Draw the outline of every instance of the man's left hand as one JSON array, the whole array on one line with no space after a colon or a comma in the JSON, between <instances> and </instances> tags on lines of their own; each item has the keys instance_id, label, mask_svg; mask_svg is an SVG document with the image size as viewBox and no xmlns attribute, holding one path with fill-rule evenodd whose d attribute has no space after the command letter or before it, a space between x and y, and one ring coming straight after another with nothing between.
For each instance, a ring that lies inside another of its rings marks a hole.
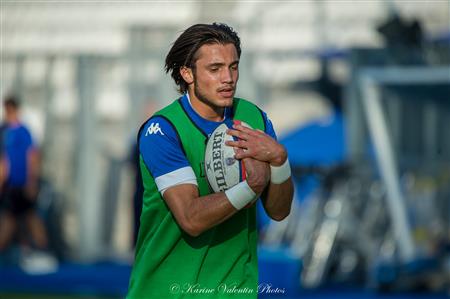
<instances>
[{"instance_id":1,"label":"man's left hand","mask_svg":"<svg viewBox=\"0 0 450 299\"><path fill-rule=\"evenodd\" d=\"M234 124L232 129L227 130L227 134L237 137L240 140L234 141L227 141L226 145L242 149L242 151L237 151L235 158L237 159L252 158L266 162L273 166L280 166L287 160L287 153L285 148L269 135L262 131L248 128L239 124Z\"/></svg>"}]
</instances>

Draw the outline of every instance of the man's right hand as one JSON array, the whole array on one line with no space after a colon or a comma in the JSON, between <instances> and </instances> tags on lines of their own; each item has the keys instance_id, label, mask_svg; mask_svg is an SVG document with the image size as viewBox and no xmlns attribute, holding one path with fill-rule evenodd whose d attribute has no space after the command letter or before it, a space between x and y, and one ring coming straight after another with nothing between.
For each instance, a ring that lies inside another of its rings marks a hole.
<instances>
[{"instance_id":1,"label":"man's right hand","mask_svg":"<svg viewBox=\"0 0 450 299\"><path fill-rule=\"evenodd\" d=\"M270 179L270 168L269 163L256 160L252 158L244 158L243 161L246 169L247 175L247 182L250 187L255 193L259 195L263 192L267 185Z\"/></svg>"}]
</instances>

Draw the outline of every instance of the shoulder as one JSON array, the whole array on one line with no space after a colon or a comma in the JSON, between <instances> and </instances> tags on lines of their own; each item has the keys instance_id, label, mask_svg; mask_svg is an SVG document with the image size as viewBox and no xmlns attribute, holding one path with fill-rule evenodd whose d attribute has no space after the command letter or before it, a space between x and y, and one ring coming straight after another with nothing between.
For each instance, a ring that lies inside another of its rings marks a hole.
<instances>
[{"instance_id":1,"label":"shoulder","mask_svg":"<svg viewBox=\"0 0 450 299\"><path fill-rule=\"evenodd\" d=\"M177 138L177 132L175 126L165 117L160 115L156 115L148 119L141 127L138 134L138 138L140 141L147 140L158 140L167 138L172 139Z\"/></svg>"},{"instance_id":2,"label":"shoulder","mask_svg":"<svg viewBox=\"0 0 450 299\"><path fill-rule=\"evenodd\" d=\"M158 126L160 127L163 126L171 131L178 131L172 121L177 115L176 113L183 109L181 107L180 99L176 99L170 104L161 109L156 112L143 124L139 130L138 136L140 136L143 130L149 130L149 127L155 128L153 127ZM157 127L154 129L154 132L159 131ZM147 132L144 132L144 136L145 134ZM150 133L148 131L147 135Z\"/></svg>"},{"instance_id":3,"label":"shoulder","mask_svg":"<svg viewBox=\"0 0 450 299\"><path fill-rule=\"evenodd\" d=\"M159 191L162 192L169 187L177 184L181 181L186 181L186 168L190 166L185 156L185 153L177 133L176 129L168 119L161 115L157 115L152 117L143 124L140 131L138 140L139 154L148 170L154 178ZM195 175L191 179L190 172L188 181L193 180L195 184Z\"/></svg>"},{"instance_id":4,"label":"shoulder","mask_svg":"<svg viewBox=\"0 0 450 299\"><path fill-rule=\"evenodd\" d=\"M21 123L16 126L8 126L7 128L7 132L11 134L13 134L19 138L31 138L31 132L26 125Z\"/></svg>"}]
</instances>

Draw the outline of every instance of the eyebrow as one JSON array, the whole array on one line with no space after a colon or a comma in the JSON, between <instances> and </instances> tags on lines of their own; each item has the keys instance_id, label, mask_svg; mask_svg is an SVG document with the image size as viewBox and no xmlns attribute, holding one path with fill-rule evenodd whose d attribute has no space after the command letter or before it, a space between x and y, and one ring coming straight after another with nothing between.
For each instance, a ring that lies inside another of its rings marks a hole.
<instances>
[{"instance_id":1,"label":"eyebrow","mask_svg":"<svg viewBox=\"0 0 450 299\"><path fill-rule=\"evenodd\" d=\"M223 66L226 64L224 63L218 62L216 63L208 64L207 67L218 67ZM230 66L232 65L239 64L239 60L235 60L237 61L233 61L230 65Z\"/></svg>"}]
</instances>

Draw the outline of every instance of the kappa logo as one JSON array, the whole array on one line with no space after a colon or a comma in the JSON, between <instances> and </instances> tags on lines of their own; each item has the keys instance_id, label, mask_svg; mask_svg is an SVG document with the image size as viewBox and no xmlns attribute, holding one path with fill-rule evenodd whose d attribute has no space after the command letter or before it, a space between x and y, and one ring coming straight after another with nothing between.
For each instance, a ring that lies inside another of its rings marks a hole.
<instances>
[{"instance_id":1,"label":"kappa logo","mask_svg":"<svg viewBox=\"0 0 450 299\"><path fill-rule=\"evenodd\" d=\"M159 123L151 123L146 132L145 136L146 136L159 133L162 135L164 135L164 134L159 126Z\"/></svg>"}]
</instances>

